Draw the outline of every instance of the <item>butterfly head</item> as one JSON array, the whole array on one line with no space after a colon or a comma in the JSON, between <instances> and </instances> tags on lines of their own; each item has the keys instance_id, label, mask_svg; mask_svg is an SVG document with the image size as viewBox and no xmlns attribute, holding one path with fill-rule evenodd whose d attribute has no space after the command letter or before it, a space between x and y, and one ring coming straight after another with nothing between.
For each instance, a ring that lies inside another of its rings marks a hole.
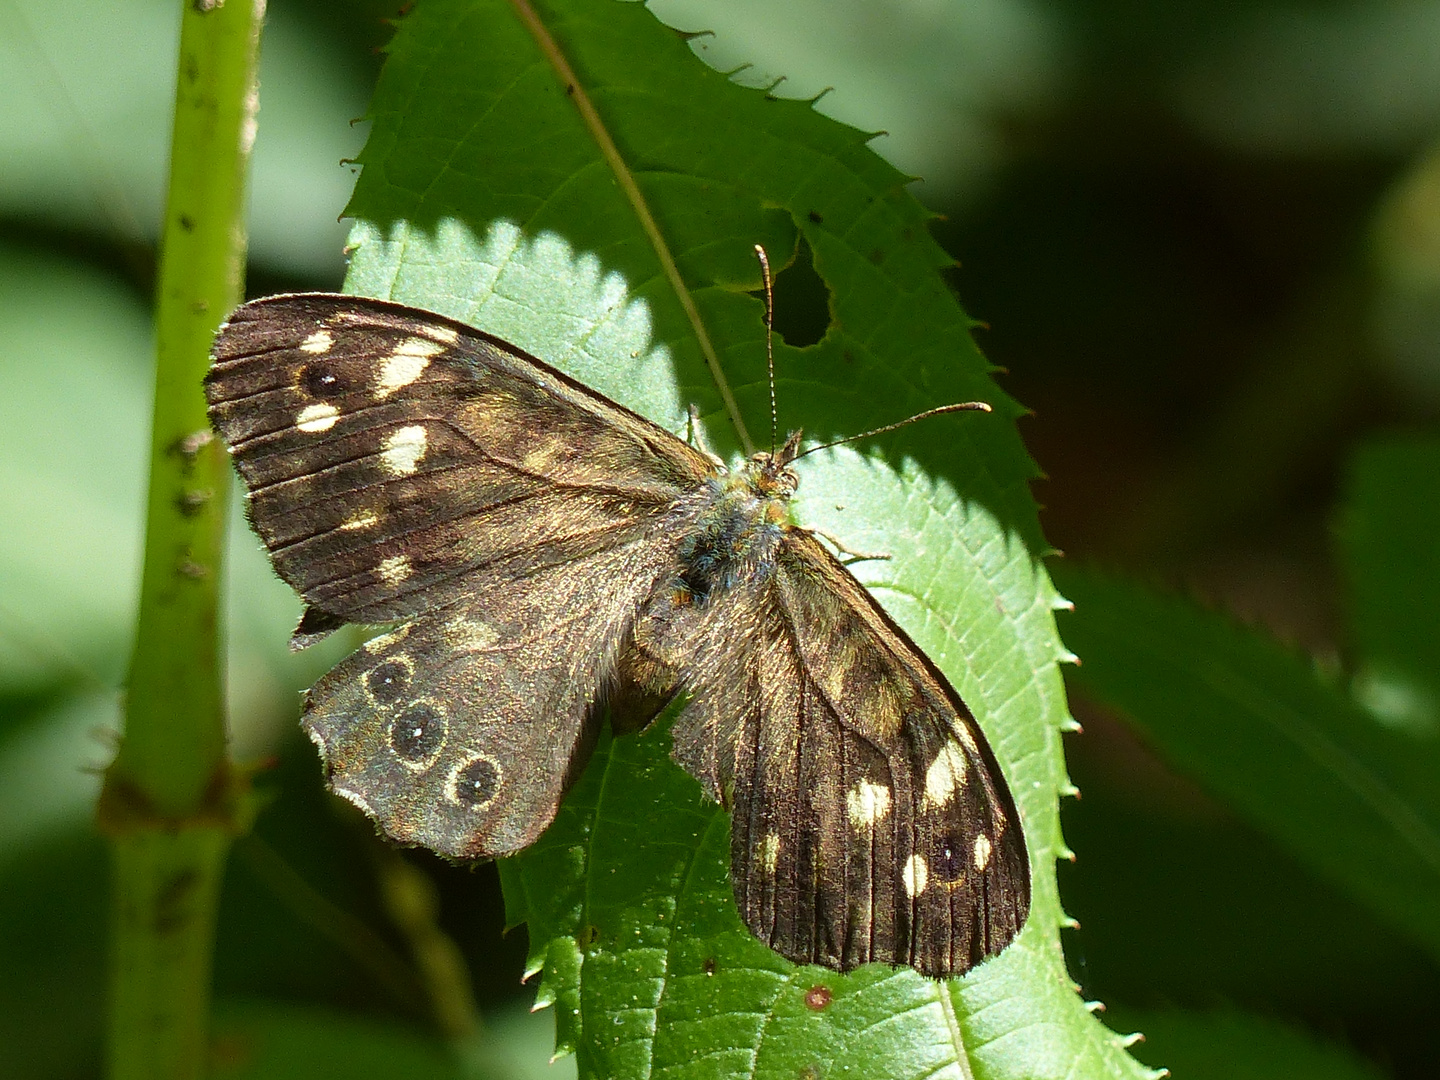
<instances>
[{"instance_id":1,"label":"butterfly head","mask_svg":"<svg viewBox=\"0 0 1440 1080\"><path fill-rule=\"evenodd\" d=\"M799 482L798 475L789 467L798 455L802 432L798 430L791 432L779 450L772 453L760 452L752 456L747 472L749 482L757 494L765 498L787 500L795 493Z\"/></svg>"}]
</instances>

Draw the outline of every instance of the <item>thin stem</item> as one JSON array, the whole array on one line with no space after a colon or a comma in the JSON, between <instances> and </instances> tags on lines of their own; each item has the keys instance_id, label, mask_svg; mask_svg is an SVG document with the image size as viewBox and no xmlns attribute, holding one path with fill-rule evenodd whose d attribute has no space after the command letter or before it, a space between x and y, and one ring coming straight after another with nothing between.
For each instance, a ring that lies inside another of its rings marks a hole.
<instances>
[{"instance_id":1,"label":"thin stem","mask_svg":"<svg viewBox=\"0 0 1440 1080\"><path fill-rule=\"evenodd\" d=\"M113 863L109 1070L114 1079L199 1077L203 1073L216 907L229 839L242 828L248 807L243 784L227 760L217 629L229 467L222 447L210 436L201 384L214 331L241 296L245 248L244 195L256 113L256 70L264 0L234 0L224 4L183 0L171 167L157 290L157 362L144 564L135 649L129 674L124 736L106 777L96 817L111 840Z\"/></svg>"}]
</instances>

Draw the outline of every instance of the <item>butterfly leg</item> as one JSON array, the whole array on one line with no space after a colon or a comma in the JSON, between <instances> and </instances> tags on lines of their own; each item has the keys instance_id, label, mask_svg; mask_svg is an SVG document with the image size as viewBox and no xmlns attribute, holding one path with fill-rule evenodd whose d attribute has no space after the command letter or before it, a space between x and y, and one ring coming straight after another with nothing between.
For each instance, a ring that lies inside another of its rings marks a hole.
<instances>
[{"instance_id":1,"label":"butterfly leg","mask_svg":"<svg viewBox=\"0 0 1440 1080\"><path fill-rule=\"evenodd\" d=\"M701 422L698 407L693 403L688 407L687 442L698 449L709 458L715 465L723 467L724 462L714 451L710 445Z\"/></svg>"},{"instance_id":2,"label":"butterfly leg","mask_svg":"<svg viewBox=\"0 0 1440 1080\"><path fill-rule=\"evenodd\" d=\"M806 531L830 543L840 555L849 557L848 561L877 560L888 560L892 558L891 553L871 553L855 550L848 547L837 537L825 530L813 527L804 527Z\"/></svg>"}]
</instances>

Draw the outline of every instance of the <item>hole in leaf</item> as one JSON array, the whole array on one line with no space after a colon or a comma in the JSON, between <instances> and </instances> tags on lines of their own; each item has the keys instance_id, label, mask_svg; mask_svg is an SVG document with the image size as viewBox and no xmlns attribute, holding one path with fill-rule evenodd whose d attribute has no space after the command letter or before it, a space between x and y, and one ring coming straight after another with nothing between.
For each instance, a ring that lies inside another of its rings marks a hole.
<instances>
[{"instance_id":1,"label":"hole in leaf","mask_svg":"<svg viewBox=\"0 0 1440 1080\"><path fill-rule=\"evenodd\" d=\"M811 250L803 238L799 242L795 261L789 266L779 270L774 282L774 330L787 345L798 348L814 345L824 337L829 324L829 289L814 267Z\"/></svg>"}]
</instances>

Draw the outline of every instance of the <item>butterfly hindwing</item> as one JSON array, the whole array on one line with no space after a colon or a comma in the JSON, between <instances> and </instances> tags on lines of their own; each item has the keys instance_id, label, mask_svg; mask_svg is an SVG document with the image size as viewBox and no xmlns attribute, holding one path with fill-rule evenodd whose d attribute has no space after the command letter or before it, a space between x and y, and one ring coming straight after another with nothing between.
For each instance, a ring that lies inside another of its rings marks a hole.
<instances>
[{"instance_id":1,"label":"butterfly hindwing","mask_svg":"<svg viewBox=\"0 0 1440 1080\"><path fill-rule=\"evenodd\" d=\"M615 678L615 660L634 609L653 586L667 552L633 543L492 587L486 594L433 610L374 639L326 675L307 695L303 725L322 751L333 790L364 808L392 838L461 859L506 854L532 843L551 820L567 787L587 758L595 735L596 705Z\"/></svg>"},{"instance_id":2,"label":"butterfly hindwing","mask_svg":"<svg viewBox=\"0 0 1440 1080\"><path fill-rule=\"evenodd\" d=\"M457 599L527 567L560 563L631 540L714 467L679 439L508 345L455 321L386 302L321 293L258 300L239 309L217 338L207 389L213 422L230 447L249 492L249 513L281 576L296 588L313 611L306 621L325 627L342 621L377 622L403 618Z\"/></svg>"}]
</instances>

